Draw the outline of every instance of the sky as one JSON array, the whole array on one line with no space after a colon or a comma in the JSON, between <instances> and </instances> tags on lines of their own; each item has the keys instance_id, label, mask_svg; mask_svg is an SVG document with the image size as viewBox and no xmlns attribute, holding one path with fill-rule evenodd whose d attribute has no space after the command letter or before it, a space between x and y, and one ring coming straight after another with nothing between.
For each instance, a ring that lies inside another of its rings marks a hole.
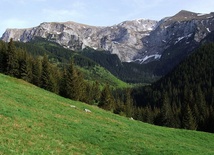
<instances>
[{"instance_id":1,"label":"sky","mask_svg":"<svg viewBox=\"0 0 214 155\"><path fill-rule=\"evenodd\" d=\"M96 26L109 26L120 23L126 20L143 19L148 19L159 20L165 17L172 16L177 13L181 10L186 10L198 13L207 13L214 12L214 0L0 0L0 37L7 28L28 28L37 26L43 22L61 22L72 21L84 24Z\"/></svg>"}]
</instances>

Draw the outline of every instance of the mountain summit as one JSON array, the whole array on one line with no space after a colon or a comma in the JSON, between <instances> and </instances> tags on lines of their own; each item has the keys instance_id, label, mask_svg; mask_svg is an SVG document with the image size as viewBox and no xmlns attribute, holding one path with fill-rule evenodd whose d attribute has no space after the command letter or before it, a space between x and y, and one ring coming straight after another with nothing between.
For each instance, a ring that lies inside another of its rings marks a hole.
<instances>
[{"instance_id":1,"label":"mountain summit","mask_svg":"<svg viewBox=\"0 0 214 155\"><path fill-rule=\"evenodd\" d=\"M214 30L214 13L206 14L195 13L183 10L171 17L166 17L159 21L139 19L140 20L125 21L119 24L111 26L103 27L90 26L73 22L58 22L43 23L36 27L27 29L7 29L1 39L8 42L11 37L16 41L28 42L37 37L45 38L51 41L56 42L65 47L74 50L79 50L88 47L101 50L109 51L113 54L117 54L121 61L126 62L130 62L132 61L140 63L147 63L161 58L163 53L170 48L174 47L179 43L180 47L184 47L189 46L191 50L199 44L201 40L205 38L210 32Z\"/></svg>"}]
</instances>

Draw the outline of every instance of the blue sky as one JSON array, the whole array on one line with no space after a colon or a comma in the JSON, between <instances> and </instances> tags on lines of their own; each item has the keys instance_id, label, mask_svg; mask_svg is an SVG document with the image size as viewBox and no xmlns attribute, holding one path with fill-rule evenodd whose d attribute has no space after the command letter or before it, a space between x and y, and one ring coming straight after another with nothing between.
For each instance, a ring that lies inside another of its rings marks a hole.
<instances>
[{"instance_id":1,"label":"blue sky","mask_svg":"<svg viewBox=\"0 0 214 155\"><path fill-rule=\"evenodd\" d=\"M207 13L214 12L214 0L0 0L0 37L7 28L27 28L37 26L43 22L59 22L72 21L90 25L99 26L110 26L121 22L126 20L141 19L150 19L159 20L167 16L171 16L175 14L181 10L187 10L200 13Z\"/></svg>"}]
</instances>

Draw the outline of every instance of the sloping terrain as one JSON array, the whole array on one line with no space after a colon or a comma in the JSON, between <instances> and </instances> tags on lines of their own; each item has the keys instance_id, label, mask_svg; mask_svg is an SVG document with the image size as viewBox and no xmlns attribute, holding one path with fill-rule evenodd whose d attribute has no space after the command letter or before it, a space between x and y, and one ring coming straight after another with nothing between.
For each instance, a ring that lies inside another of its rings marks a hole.
<instances>
[{"instance_id":1,"label":"sloping terrain","mask_svg":"<svg viewBox=\"0 0 214 155\"><path fill-rule=\"evenodd\" d=\"M45 53L49 56L49 60L54 64L61 68L69 64L70 60L73 58L76 65L82 71L84 79L90 81L94 82L95 81L99 82L101 85L105 85L107 83L112 86L117 87L128 87L128 84L120 80L121 76L118 78L117 74L113 74L107 70L110 70L105 66L96 62L83 54L79 52L75 52L71 50L63 48L63 47L56 43L45 40L45 39L38 38L32 42L26 43L19 42L15 42L15 44L17 48L26 49L31 55L39 57L44 56ZM112 65L108 66L113 68ZM96 53L100 53L102 55L101 53L96 51ZM104 52L102 56L105 56ZM107 55L111 56L110 54Z\"/></svg>"},{"instance_id":2,"label":"sloping terrain","mask_svg":"<svg viewBox=\"0 0 214 155\"><path fill-rule=\"evenodd\" d=\"M154 126L127 118L116 115L98 108L94 106L90 106L84 103L74 101L66 99L22 81L0 74L0 154L207 154L214 154L214 135L207 133ZM84 111L85 107L91 111L91 114Z\"/></svg>"}]
</instances>

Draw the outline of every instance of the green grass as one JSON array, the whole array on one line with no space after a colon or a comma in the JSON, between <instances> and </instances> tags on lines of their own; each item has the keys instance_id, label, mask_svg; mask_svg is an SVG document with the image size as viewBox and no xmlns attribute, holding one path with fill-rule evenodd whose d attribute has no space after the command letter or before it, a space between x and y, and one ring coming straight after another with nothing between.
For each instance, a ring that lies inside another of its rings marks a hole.
<instances>
[{"instance_id":1,"label":"green grass","mask_svg":"<svg viewBox=\"0 0 214 155\"><path fill-rule=\"evenodd\" d=\"M107 83L111 86L117 88L126 88L132 86L128 84L127 83L122 81L116 77L107 70L104 68L99 66L95 66L95 67L88 69L83 68L79 68L82 72L84 75L85 79L87 79L89 81L98 81L102 86L106 84Z\"/></svg>"},{"instance_id":2,"label":"green grass","mask_svg":"<svg viewBox=\"0 0 214 155\"><path fill-rule=\"evenodd\" d=\"M60 154L64 155L69 154L97 154L116 155L120 154L124 155L131 154L186 154L214 154L214 134L192 131L182 130L155 126L125 118L100 109L96 106L92 106L79 102L77 102L63 98L34 86L23 81L19 80L0 74L0 154ZM84 108L91 109L91 113L84 112ZM70 105L74 105L78 108L71 108Z\"/></svg>"}]
</instances>

